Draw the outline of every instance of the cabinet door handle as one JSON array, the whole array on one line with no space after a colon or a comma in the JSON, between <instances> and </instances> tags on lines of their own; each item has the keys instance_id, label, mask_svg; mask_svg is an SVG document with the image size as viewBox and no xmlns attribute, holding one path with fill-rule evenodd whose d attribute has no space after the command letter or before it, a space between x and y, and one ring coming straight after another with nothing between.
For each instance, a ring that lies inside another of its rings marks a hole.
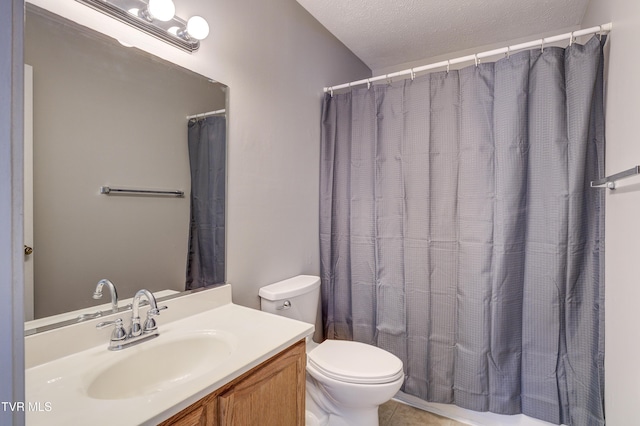
<instances>
[{"instance_id":1,"label":"cabinet door handle","mask_svg":"<svg viewBox=\"0 0 640 426\"><path fill-rule=\"evenodd\" d=\"M27 256L31 255L33 252L33 248L29 246L25 245L24 246L24 254Z\"/></svg>"}]
</instances>

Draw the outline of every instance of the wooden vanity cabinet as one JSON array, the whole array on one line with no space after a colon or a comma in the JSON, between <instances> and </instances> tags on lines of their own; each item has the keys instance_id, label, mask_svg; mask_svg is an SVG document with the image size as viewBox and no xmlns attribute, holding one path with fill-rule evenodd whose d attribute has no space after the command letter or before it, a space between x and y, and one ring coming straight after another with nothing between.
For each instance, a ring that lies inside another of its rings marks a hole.
<instances>
[{"instance_id":1,"label":"wooden vanity cabinet","mask_svg":"<svg viewBox=\"0 0 640 426\"><path fill-rule=\"evenodd\" d=\"M302 340L269 359L231 382L210 394L160 424L162 426L256 426L305 426L305 369L306 363L305 342Z\"/></svg>"}]
</instances>

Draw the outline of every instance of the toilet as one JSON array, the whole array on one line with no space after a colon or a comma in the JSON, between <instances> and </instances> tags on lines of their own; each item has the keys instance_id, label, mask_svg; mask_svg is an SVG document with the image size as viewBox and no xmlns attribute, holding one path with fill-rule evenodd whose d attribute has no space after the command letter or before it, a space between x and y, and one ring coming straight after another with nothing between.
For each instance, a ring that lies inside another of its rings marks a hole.
<instances>
[{"instance_id":1,"label":"toilet","mask_svg":"<svg viewBox=\"0 0 640 426\"><path fill-rule=\"evenodd\" d=\"M378 426L378 407L392 398L400 388L404 380L403 363L398 357L382 349L359 342L335 340L327 340L319 344L307 337L306 426ZM320 294L320 277L302 275L262 287L259 291L261 302L261 310L309 323L315 324Z\"/></svg>"}]
</instances>

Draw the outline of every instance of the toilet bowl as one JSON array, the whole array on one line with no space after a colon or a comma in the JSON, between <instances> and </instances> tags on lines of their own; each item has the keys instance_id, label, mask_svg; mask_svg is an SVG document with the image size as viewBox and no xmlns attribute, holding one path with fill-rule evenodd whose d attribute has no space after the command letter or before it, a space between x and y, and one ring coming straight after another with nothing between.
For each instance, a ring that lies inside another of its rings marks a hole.
<instances>
[{"instance_id":1,"label":"toilet bowl","mask_svg":"<svg viewBox=\"0 0 640 426\"><path fill-rule=\"evenodd\" d=\"M378 426L378 406L391 399L400 388L404 380L402 361L394 355L382 349L359 342L330 340L317 344L308 338L307 342L306 417L307 426ZM311 276L298 276L260 288L261 306L262 310L315 324L319 296L320 278Z\"/></svg>"}]
</instances>

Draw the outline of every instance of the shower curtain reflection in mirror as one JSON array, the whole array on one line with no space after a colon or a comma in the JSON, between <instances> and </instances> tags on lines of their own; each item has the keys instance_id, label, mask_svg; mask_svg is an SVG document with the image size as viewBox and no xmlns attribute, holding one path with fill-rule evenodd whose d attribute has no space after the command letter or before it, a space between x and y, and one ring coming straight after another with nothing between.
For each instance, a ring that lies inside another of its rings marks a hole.
<instances>
[{"instance_id":1,"label":"shower curtain reflection in mirror","mask_svg":"<svg viewBox=\"0 0 640 426\"><path fill-rule=\"evenodd\" d=\"M214 284L225 283L225 208L226 146L226 118L222 116L211 116L206 118L188 120L188 143L191 174L191 205L189 246L187 268L186 290L198 288Z\"/></svg>"},{"instance_id":2,"label":"shower curtain reflection in mirror","mask_svg":"<svg viewBox=\"0 0 640 426\"><path fill-rule=\"evenodd\" d=\"M320 227L323 317L326 337L361 341L388 350L403 360L406 378L402 391L428 401L454 404L472 410L508 414L521 413L553 423L579 426L604 424L604 192L589 188L589 182L604 175L603 55L601 42L595 37L585 44L523 51L493 63L484 63L457 71L441 72L325 97L322 121Z\"/></svg>"}]
</instances>

